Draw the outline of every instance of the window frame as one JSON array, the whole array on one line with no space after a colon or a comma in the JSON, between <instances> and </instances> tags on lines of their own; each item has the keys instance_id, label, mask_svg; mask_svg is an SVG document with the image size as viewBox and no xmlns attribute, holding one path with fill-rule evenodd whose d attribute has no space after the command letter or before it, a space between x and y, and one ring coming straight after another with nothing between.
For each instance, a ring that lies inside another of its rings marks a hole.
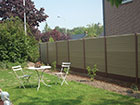
<instances>
[{"instance_id":1,"label":"window frame","mask_svg":"<svg viewBox=\"0 0 140 105\"><path fill-rule=\"evenodd\" d=\"M122 3L120 4L124 4L134 1L132 0L122 0Z\"/></svg>"}]
</instances>

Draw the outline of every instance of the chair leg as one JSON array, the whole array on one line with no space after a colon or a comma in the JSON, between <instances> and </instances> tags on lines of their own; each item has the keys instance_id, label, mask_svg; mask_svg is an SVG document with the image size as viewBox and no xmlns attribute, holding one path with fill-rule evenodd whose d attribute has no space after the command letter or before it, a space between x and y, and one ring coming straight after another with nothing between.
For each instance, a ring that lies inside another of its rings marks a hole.
<instances>
[{"instance_id":1,"label":"chair leg","mask_svg":"<svg viewBox=\"0 0 140 105\"><path fill-rule=\"evenodd\" d=\"M31 85L31 88L32 86L29 80L30 78L29 76L27 79L28 84Z\"/></svg>"},{"instance_id":2,"label":"chair leg","mask_svg":"<svg viewBox=\"0 0 140 105\"><path fill-rule=\"evenodd\" d=\"M61 86L63 85L64 81L62 81Z\"/></svg>"},{"instance_id":3,"label":"chair leg","mask_svg":"<svg viewBox=\"0 0 140 105\"><path fill-rule=\"evenodd\" d=\"M65 82L68 86L68 84L66 80L67 75L63 78L63 82L62 80L61 87L64 83Z\"/></svg>"},{"instance_id":4,"label":"chair leg","mask_svg":"<svg viewBox=\"0 0 140 105\"><path fill-rule=\"evenodd\" d=\"M65 79L65 82L68 86L68 83Z\"/></svg>"},{"instance_id":5,"label":"chair leg","mask_svg":"<svg viewBox=\"0 0 140 105\"><path fill-rule=\"evenodd\" d=\"M25 90L25 87L22 81L19 80L19 81L21 85L21 87L22 85Z\"/></svg>"},{"instance_id":6,"label":"chair leg","mask_svg":"<svg viewBox=\"0 0 140 105\"><path fill-rule=\"evenodd\" d=\"M54 83L57 84L59 84L57 83L61 82L61 81L60 77L61 79L61 74L56 74L56 76L58 79L59 80Z\"/></svg>"}]
</instances>

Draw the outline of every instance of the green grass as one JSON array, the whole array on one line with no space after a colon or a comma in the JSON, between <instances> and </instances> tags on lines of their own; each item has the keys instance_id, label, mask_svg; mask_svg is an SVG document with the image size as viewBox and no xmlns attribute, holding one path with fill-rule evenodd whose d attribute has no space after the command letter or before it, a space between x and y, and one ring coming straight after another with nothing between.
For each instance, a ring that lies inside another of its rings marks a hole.
<instances>
[{"instance_id":1,"label":"green grass","mask_svg":"<svg viewBox=\"0 0 140 105\"><path fill-rule=\"evenodd\" d=\"M140 99L134 99L136 98L121 95L111 92L107 91L102 89L94 88L90 86L72 81L73 82L69 82L68 81L69 85L66 85L60 86L60 82L59 84L55 84L58 79L54 76L49 75L45 74L43 79L47 78L52 81L49 82L49 84L53 86L51 87L45 87L42 83L40 89L38 92L36 91L37 85L37 76L35 71L31 71L25 70L30 74L32 74L31 82L32 86L32 89L28 84L26 89L20 88L18 88L18 82L13 73L11 70L0 70L0 88L1 88L5 91L9 92L11 101L15 105L140 105Z\"/></svg>"}]
</instances>

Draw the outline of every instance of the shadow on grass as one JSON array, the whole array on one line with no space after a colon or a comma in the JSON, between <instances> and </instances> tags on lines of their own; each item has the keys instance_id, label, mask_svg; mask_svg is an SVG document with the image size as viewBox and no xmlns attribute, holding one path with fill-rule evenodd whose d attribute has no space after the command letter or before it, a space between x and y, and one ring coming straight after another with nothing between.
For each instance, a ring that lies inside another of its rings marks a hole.
<instances>
[{"instance_id":1,"label":"shadow on grass","mask_svg":"<svg viewBox=\"0 0 140 105\"><path fill-rule=\"evenodd\" d=\"M79 105L82 101L83 97L81 96L80 96L75 99L57 99L49 101L47 101L38 97L29 97L29 96L27 97L31 99L29 100L35 100L31 102L22 102L18 104L21 105Z\"/></svg>"},{"instance_id":2,"label":"shadow on grass","mask_svg":"<svg viewBox=\"0 0 140 105\"><path fill-rule=\"evenodd\" d=\"M100 102L93 104L91 105L140 105L140 99L136 99L132 97L119 95L120 94L110 93L114 96L118 96L114 99L102 98L101 97ZM117 97L118 97L118 98L117 99Z\"/></svg>"},{"instance_id":3,"label":"shadow on grass","mask_svg":"<svg viewBox=\"0 0 140 105\"><path fill-rule=\"evenodd\" d=\"M108 95L117 96L114 98L110 97L100 98L101 97L96 98L92 97L94 98L89 97L89 100L91 101L85 100L85 96L79 96L75 98L71 98L67 97L61 98L58 97L54 99L52 98L53 99L49 98L47 100L47 96L45 99L45 97L35 96L31 96L23 95L22 97L18 97L14 100L16 101L24 97L28 98L30 100L27 102L21 102L17 105L140 105L140 99L136 99L131 97L124 96L113 93L111 93ZM45 96L45 94L41 93L42 96ZM98 100L95 100L96 99ZM83 102L85 103L82 103Z\"/></svg>"},{"instance_id":4,"label":"shadow on grass","mask_svg":"<svg viewBox=\"0 0 140 105\"><path fill-rule=\"evenodd\" d=\"M48 101L48 105L79 105L82 101L78 99L56 99L58 100L53 100L49 102Z\"/></svg>"},{"instance_id":5,"label":"shadow on grass","mask_svg":"<svg viewBox=\"0 0 140 105\"><path fill-rule=\"evenodd\" d=\"M116 100L112 99L101 99L102 101L96 104L91 104L94 105L140 105L140 102L136 102L135 99L129 99L125 100L121 99Z\"/></svg>"},{"instance_id":6,"label":"shadow on grass","mask_svg":"<svg viewBox=\"0 0 140 105\"><path fill-rule=\"evenodd\" d=\"M33 84L35 85L24 85L26 89L31 88L37 88L39 86L37 85ZM22 85L21 87L17 86L16 85L15 89L24 89L24 87Z\"/></svg>"}]
</instances>

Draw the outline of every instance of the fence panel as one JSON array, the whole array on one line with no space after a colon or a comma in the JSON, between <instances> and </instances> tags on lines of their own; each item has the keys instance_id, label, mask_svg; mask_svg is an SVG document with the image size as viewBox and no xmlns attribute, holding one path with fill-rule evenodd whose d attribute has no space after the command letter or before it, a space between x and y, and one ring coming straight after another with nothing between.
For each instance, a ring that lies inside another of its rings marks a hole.
<instances>
[{"instance_id":1,"label":"fence panel","mask_svg":"<svg viewBox=\"0 0 140 105\"><path fill-rule=\"evenodd\" d=\"M40 54L41 60L43 63L47 64L47 43L41 43L39 44L40 46Z\"/></svg>"},{"instance_id":2,"label":"fence panel","mask_svg":"<svg viewBox=\"0 0 140 105\"><path fill-rule=\"evenodd\" d=\"M42 43L38 44L40 45L40 49L41 61L42 61L46 64L47 63L51 63L57 60L58 62L56 63L60 66L63 61L68 61L69 59L72 64L71 67L82 69L86 69L83 67L88 66L93 67L94 64L97 64L97 67L100 72L105 72L105 53L104 38L89 38L91 39L79 40L70 40L69 43L69 47L67 41L62 41L55 43L57 42ZM119 36L110 36L106 37L107 47L107 63L108 73L113 74L125 76L136 77L136 46L135 40L136 42L135 35L121 35ZM140 34L138 34L138 76L140 79ZM84 50L85 48L85 52Z\"/></svg>"},{"instance_id":3,"label":"fence panel","mask_svg":"<svg viewBox=\"0 0 140 105\"><path fill-rule=\"evenodd\" d=\"M58 54L58 65L62 65L60 64L64 61L68 61L68 46L67 41L59 41L61 42L57 42L57 46L58 52L57 50Z\"/></svg>"},{"instance_id":4,"label":"fence panel","mask_svg":"<svg viewBox=\"0 0 140 105\"><path fill-rule=\"evenodd\" d=\"M95 63L97 65L98 71L103 72L105 72L105 58L104 43L104 38L95 38L97 39L93 38L95 39L86 39L85 42L85 47L86 61L86 66L88 66L93 67Z\"/></svg>"},{"instance_id":5,"label":"fence panel","mask_svg":"<svg viewBox=\"0 0 140 105\"><path fill-rule=\"evenodd\" d=\"M138 36L138 75L139 73L138 77L140 78L140 33Z\"/></svg>"},{"instance_id":6,"label":"fence panel","mask_svg":"<svg viewBox=\"0 0 140 105\"><path fill-rule=\"evenodd\" d=\"M116 74L121 75L133 77L136 77L136 66L135 62L136 64L135 55L135 37L134 35L130 35L128 36L123 36L111 37L107 37L107 52L108 68L108 73Z\"/></svg>"},{"instance_id":7,"label":"fence panel","mask_svg":"<svg viewBox=\"0 0 140 105\"><path fill-rule=\"evenodd\" d=\"M47 63L51 63L50 64L54 62L55 60L56 62L56 44L53 42L49 42L48 45L48 56L49 62Z\"/></svg>"},{"instance_id":8,"label":"fence panel","mask_svg":"<svg viewBox=\"0 0 140 105\"><path fill-rule=\"evenodd\" d=\"M83 52L83 40L75 40L73 41L69 41L69 45L70 55L70 62L72 63L72 67L79 68L81 69L82 68L83 70L84 66L84 61L83 57L84 59L83 55L84 57Z\"/></svg>"}]
</instances>

